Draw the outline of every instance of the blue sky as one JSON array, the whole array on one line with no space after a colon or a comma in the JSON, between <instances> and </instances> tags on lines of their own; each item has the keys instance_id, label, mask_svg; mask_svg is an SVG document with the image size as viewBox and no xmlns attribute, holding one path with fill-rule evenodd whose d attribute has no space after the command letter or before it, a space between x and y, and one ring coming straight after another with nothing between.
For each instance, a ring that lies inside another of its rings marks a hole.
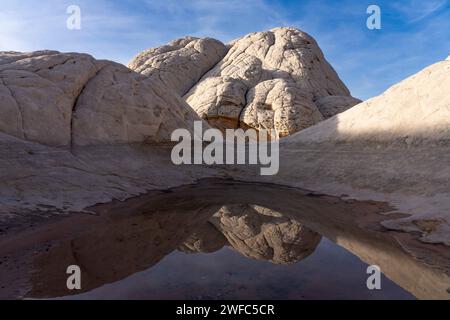
<instances>
[{"instance_id":1,"label":"blue sky","mask_svg":"<svg viewBox=\"0 0 450 320\"><path fill-rule=\"evenodd\" d=\"M173 39L189 35L202 37L209 36L226 42L251 32L264 30L279 26L293 26L305 31L315 37L328 59L355 96L365 99L379 94L393 84L433 63L446 58L450 53L450 0L404 0L400 1L356 0L331 1L311 0L90 0L0 0L0 50L30 51L42 49L65 51L88 52L96 57L126 63L141 50L163 44ZM79 5L82 11L82 30L71 31L66 28L66 10L69 5ZM380 6L382 15L382 30L370 30L366 28L367 8L371 3Z\"/></svg>"}]
</instances>

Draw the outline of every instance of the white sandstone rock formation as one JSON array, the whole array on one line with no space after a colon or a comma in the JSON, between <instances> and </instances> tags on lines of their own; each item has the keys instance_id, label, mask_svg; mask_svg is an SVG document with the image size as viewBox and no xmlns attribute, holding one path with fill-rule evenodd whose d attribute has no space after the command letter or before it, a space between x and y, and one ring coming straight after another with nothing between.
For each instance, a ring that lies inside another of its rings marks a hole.
<instances>
[{"instance_id":1,"label":"white sandstone rock formation","mask_svg":"<svg viewBox=\"0 0 450 320\"><path fill-rule=\"evenodd\" d=\"M330 118L351 108L361 102L359 99L354 98L350 96L336 96L333 95L329 96L325 96L316 100L315 103L320 112L324 117L326 119Z\"/></svg>"},{"instance_id":2,"label":"white sandstone rock formation","mask_svg":"<svg viewBox=\"0 0 450 320\"><path fill-rule=\"evenodd\" d=\"M305 33L294 28L279 28L264 32L253 33L233 42L227 55L186 94L186 100L202 118L207 119L212 125L222 128L251 127L257 129L277 129L281 136L289 135L315 124L358 103L360 101L350 97L349 91L329 64L314 39ZM318 106L315 102L328 96L328 101L321 101Z\"/></svg>"},{"instance_id":3,"label":"white sandstone rock formation","mask_svg":"<svg viewBox=\"0 0 450 320\"><path fill-rule=\"evenodd\" d=\"M185 39L141 55L131 65L137 72L113 62L96 60L89 55L46 51L24 54L12 52L0 52L0 167L6 170L0 170L0 221L8 221L37 212L42 216L50 212L65 213L79 211L97 203L125 199L156 189L191 183L202 177L230 176L253 181L263 179L254 176L251 168L213 168L202 166L174 166L170 161L170 149L145 143L170 141L170 132L178 127L192 130L192 122L200 116L218 127L276 128L284 136L306 129L282 140L280 147L280 173L264 180L339 196L343 194L360 199L385 201L396 207L396 211L410 216L383 223L390 229L419 232L422 241L450 245L450 99L450 61L446 60L431 66L391 88L380 96L360 104L336 116L332 116L356 103L311 37L296 29L280 28L265 32L251 34L226 47L213 40ZM195 85L184 97L180 97L191 85ZM183 72L183 66L193 72Z\"/></svg>"},{"instance_id":4,"label":"white sandstone rock formation","mask_svg":"<svg viewBox=\"0 0 450 320\"><path fill-rule=\"evenodd\" d=\"M51 51L44 51L27 54L15 53L0 54L0 107L1 111L0 124L0 131L22 139L39 142L50 145L69 145L71 140L71 130L72 114L76 100L85 85L102 67L102 63L97 61L90 56L81 54L62 54Z\"/></svg>"},{"instance_id":5,"label":"white sandstone rock formation","mask_svg":"<svg viewBox=\"0 0 450 320\"><path fill-rule=\"evenodd\" d=\"M177 128L191 128L191 122L199 118L179 96L166 89L163 85L114 62L96 60L89 55L74 53L62 53L51 51L44 51L27 54L9 52L0 54L0 131L18 138L51 146L89 145L143 142L164 142L170 140L170 133Z\"/></svg>"},{"instance_id":6,"label":"white sandstone rock formation","mask_svg":"<svg viewBox=\"0 0 450 320\"><path fill-rule=\"evenodd\" d=\"M360 104L347 111L302 132L297 135L287 138L286 142L311 142L316 143L323 142L332 143L342 141L348 142L359 141L389 144L402 142L406 145L422 145L426 143L448 143L450 137L450 60L445 60L432 65L412 76L393 86L379 96L375 97Z\"/></svg>"},{"instance_id":7,"label":"white sandstone rock formation","mask_svg":"<svg viewBox=\"0 0 450 320\"><path fill-rule=\"evenodd\" d=\"M219 41L211 38L200 39L192 37L186 37L186 38L175 40L168 44L163 46L146 50L135 57L129 64L129 68L162 83L172 90L182 96L208 71L225 56L227 50L226 46Z\"/></svg>"}]
</instances>

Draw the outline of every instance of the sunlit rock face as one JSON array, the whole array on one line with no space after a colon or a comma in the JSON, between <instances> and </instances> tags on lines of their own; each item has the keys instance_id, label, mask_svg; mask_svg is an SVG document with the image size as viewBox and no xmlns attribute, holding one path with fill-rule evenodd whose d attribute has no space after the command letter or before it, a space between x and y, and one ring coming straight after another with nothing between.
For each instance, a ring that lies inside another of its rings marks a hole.
<instances>
[{"instance_id":1,"label":"sunlit rock face","mask_svg":"<svg viewBox=\"0 0 450 320\"><path fill-rule=\"evenodd\" d=\"M317 233L300 224L299 222L283 216L279 213L262 207L251 205L228 205L221 208L209 221L225 236L229 243L235 250L248 257L259 260L263 260L278 264L288 264L295 263L309 256L315 249L321 240L321 236Z\"/></svg>"},{"instance_id":2,"label":"sunlit rock face","mask_svg":"<svg viewBox=\"0 0 450 320\"><path fill-rule=\"evenodd\" d=\"M0 53L0 107L1 111L0 124L0 131L19 138L38 142L50 145L69 145L71 138L71 124L74 105L84 86L102 67L104 63L97 61L89 55L77 54L62 54L52 51L43 51L31 53Z\"/></svg>"},{"instance_id":3,"label":"sunlit rock face","mask_svg":"<svg viewBox=\"0 0 450 320\"><path fill-rule=\"evenodd\" d=\"M227 52L227 48L224 44L217 40L209 38L202 39L191 37L184 38L175 40L166 45L149 49L137 55L129 64L129 68L133 70L163 83L166 87L180 95L184 95L209 70L224 57Z\"/></svg>"},{"instance_id":4,"label":"sunlit rock face","mask_svg":"<svg viewBox=\"0 0 450 320\"><path fill-rule=\"evenodd\" d=\"M221 128L251 127L257 129L277 129L281 136L286 136L313 125L340 112L344 111L360 102L359 100L351 97L349 91L328 62L314 39L305 33L294 28L278 28L265 32L252 33L234 42L226 56L193 87L185 96L186 100L202 118L206 119L214 126ZM316 102L327 96L327 101Z\"/></svg>"},{"instance_id":5,"label":"sunlit rock face","mask_svg":"<svg viewBox=\"0 0 450 320\"><path fill-rule=\"evenodd\" d=\"M292 28L277 28L269 31L253 33L235 41L227 46L216 40L208 38L202 39L188 37L176 40L166 45L144 51L135 57L129 64L130 68L166 86L184 98L200 117L207 120L213 126L221 129L234 128L277 129L281 136L286 136L311 126L338 113L342 112L359 103L358 99L351 97L349 91L328 62L314 39L302 31Z\"/></svg>"},{"instance_id":6,"label":"sunlit rock face","mask_svg":"<svg viewBox=\"0 0 450 320\"><path fill-rule=\"evenodd\" d=\"M140 142L161 142L170 141L170 133L177 128L192 128L191 123L199 118L179 96L173 93L162 84L133 71L120 64L108 61L97 60L87 54L69 53L61 53L53 51L42 51L31 53L0 53L0 132L22 139L52 146L91 145L104 144L118 144Z\"/></svg>"},{"instance_id":7,"label":"sunlit rock face","mask_svg":"<svg viewBox=\"0 0 450 320\"><path fill-rule=\"evenodd\" d=\"M221 128L234 128L277 129L281 136L286 136L315 124L356 104L358 100L351 98L348 90L325 59L314 39L299 30L287 28L279 28L246 36L228 47L219 41L210 38L200 39L191 37L175 40L167 45L145 51L135 57L129 64L130 69L113 62L95 59L87 54L44 51L30 53L0 52L0 106L2 113L0 120L0 131L18 138L53 146L76 146L110 144L126 144L140 142L168 142L172 131L179 128L192 129L192 122L200 117L208 120L213 126Z\"/></svg>"}]
</instances>

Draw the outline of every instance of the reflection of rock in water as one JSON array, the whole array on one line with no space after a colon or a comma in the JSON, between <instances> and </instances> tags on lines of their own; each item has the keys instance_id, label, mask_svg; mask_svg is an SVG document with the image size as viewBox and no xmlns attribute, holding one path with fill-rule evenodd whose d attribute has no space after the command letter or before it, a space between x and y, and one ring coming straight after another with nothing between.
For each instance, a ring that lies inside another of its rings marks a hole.
<instances>
[{"instance_id":1,"label":"reflection of rock in water","mask_svg":"<svg viewBox=\"0 0 450 320\"><path fill-rule=\"evenodd\" d=\"M30 297L41 298L70 295L81 292L68 292L66 285L68 265L77 264L82 268L82 292L89 291L105 284L121 280L132 274L150 268L178 248L203 252L214 251L228 241L234 248L245 256L280 263L292 263L308 256L321 240L319 235L302 226L303 223L351 252L368 264L378 264L385 275L419 298L449 299L449 258L447 248L420 243L408 234L387 232L379 228L379 222L392 215L384 215L393 209L388 204L371 201L344 200L334 197L312 194L299 189L265 184L251 184L227 180L203 181L196 185L175 188L171 191L142 196L122 202L97 206L94 211L99 215L74 215L53 224L38 226L29 232L20 232L0 242L0 258L5 257L0 267L1 280L0 298ZM229 205L253 202L258 205Z\"/></svg>"},{"instance_id":2,"label":"reflection of rock in water","mask_svg":"<svg viewBox=\"0 0 450 320\"><path fill-rule=\"evenodd\" d=\"M193 234L180 246L178 250L188 253L211 253L219 250L228 244L245 256L253 259L264 260L279 264L289 264L297 262L312 254L322 238L319 234L301 225L298 221L285 217L280 213L260 206L243 204L244 205L228 205L221 208L212 218Z\"/></svg>"},{"instance_id":3,"label":"reflection of rock in water","mask_svg":"<svg viewBox=\"0 0 450 320\"><path fill-rule=\"evenodd\" d=\"M42 253L33 256L31 278L28 282L33 283L26 297L41 298L64 296L92 290L105 284L121 280L130 275L144 270L153 266L183 243L184 240L197 230L198 226L205 224L210 216L218 210L216 205L202 208L184 211L182 215L177 211L142 214L136 214L124 217L116 216L86 223L85 230L50 247ZM67 275L65 271L68 265L77 265L81 267L82 273L82 290L78 292L68 291L66 285ZM68 233L70 228L66 226Z\"/></svg>"},{"instance_id":4,"label":"reflection of rock in water","mask_svg":"<svg viewBox=\"0 0 450 320\"><path fill-rule=\"evenodd\" d=\"M221 232L216 229L213 225L209 223L205 223L201 228L190 236L178 249L186 253L211 253L219 250L223 248L227 243L227 239L223 236Z\"/></svg>"},{"instance_id":5,"label":"reflection of rock in water","mask_svg":"<svg viewBox=\"0 0 450 320\"><path fill-rule=\"evenodd\" d=\"M297 221L283 216L279 213L262 207L251 205L229 205L221 208L210 220L218 230L222 232L232 247L247 257L260 260L265 260L279 264L289 264L297 262L312 254L322 237L319 234L303 226Z\"/></svg>"}]
</instances>

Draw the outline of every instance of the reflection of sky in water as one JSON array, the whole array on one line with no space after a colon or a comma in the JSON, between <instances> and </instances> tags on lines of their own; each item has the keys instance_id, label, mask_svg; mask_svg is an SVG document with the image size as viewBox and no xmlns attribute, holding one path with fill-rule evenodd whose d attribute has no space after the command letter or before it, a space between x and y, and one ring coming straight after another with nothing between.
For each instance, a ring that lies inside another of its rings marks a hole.
<instances>
[{"instance_id":1,"label":"reflection of sky in water","mask_svg":"<svg viewBox=\"0 0 450 320\"><path fill-rule=\"evenodd\" d=\"M76 298L125 299L129 298L148 299L344 299L348 298L359 299L410 299L414 297L383 276L382 281L382 290L369 291L366 286L366 271L367 265L355 256L327 239L323 239L312 255L294 265L278 265L265 261L259 261L247 258L227 247L211 254L188 254L176 251L168 255L160 262L148 270L133 275L122 281L99 288L91 292L77 296Z\"/></svg>"}]
</instances>

